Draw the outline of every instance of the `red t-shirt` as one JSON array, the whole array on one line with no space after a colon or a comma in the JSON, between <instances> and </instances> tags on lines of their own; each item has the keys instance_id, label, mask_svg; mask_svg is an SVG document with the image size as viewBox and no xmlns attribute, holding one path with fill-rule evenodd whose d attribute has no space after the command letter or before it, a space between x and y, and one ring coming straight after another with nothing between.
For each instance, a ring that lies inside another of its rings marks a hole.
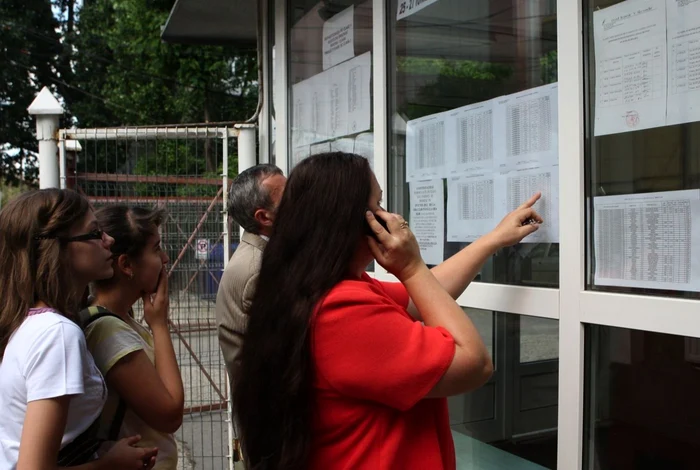
<instances>
[{"instance_id":1,"label":"red t-shirt","mask_svg":"<svg viewBox=\"0 0 700 470\"><path fill-rule=\"evenodd\" d=\"M329 470L341 469L402 470L418 469L452 470L456 468L454 446L451 433L446 399L428 399L424 398L442 377L451 363L455 349L454 339L445 329L429 327L413 320L406 310L409 300L408 293L400 283L382 283L365 275L361 280L345 280L332 289L317 311L312 333L312 354L315 365L315 401L310 469Z\"/></svg>"}]
</instances>

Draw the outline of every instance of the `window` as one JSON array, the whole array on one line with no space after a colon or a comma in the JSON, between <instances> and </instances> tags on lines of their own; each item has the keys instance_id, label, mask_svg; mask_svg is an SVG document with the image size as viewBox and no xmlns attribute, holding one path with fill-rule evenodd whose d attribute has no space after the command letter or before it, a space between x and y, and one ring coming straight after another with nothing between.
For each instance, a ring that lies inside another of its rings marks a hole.
<instances>
[{"instance_id":1,"label":"window","mask_svg":"<svg viewBox=\"0 0 700 470\"><path fill-rule=\"evenodd\" d=\"M404 5L402 13L395 2L389 2L389 41L390 45L389 86L390 143L388 200L390 209L409 219L419 240L435 245L426 260L430 264L438 264L496 226L503 216L540 190L545 195L537 207L546 220L538 234L516 246L501 250L485 266L476 280L484 282L543 287L558 287L559 268L558 220L558 141L556 1L480 1L442 0L420 8ZM431 194L435 214L444 205L444 229L430 232L435 223L415 220L418 206L426 191ZM412 199L410 184L415 185Z\"/></svg>"},{"instance_id":2,"label":"window","mask_svg":"<svg viewBox=\"0 0 700 470\"><path fill-rule=\"evenodd\" d=\"M584 468L594 470L619 469L686 469L697 468L697 449L700 444L700 407L697 402L697 392L700 388L700 339L626 329L600 326L588 326L586 330L587 345L586 402L584 453Z\"/></svg>"},{"instance_id":3,"label":"window","mask_svg":"<svg viewBox=\"0 0 700 470\"><path fill-rule=\"evenodd\" d=\"M290 142L290 170L301 160L313 154L334 151L352 152L367 157L373 165L374 141L372 125L372 0L338 2L293 0L289 3L290 25L289 42L290 118L291 123Z\"/></svg>"},{"instance_id":4,"label":"window","mask_svg":"<svg viewBox=\"0 0 700 470\"><path fill-rule=\"evenodd\" d=\"M700 115L697 110L700 94L699 31L683 18L700 18L700 5L696 2L668 2L653 0L645 3L649 9L639 10L632 1L589 0L586 5L588 98L587 135L588 209L590 224L588 228L589 249L588 286L595 290L668 296L699 298L700 284L700 269L698 265L700 201Z\"/></svg>"}]
</instances>

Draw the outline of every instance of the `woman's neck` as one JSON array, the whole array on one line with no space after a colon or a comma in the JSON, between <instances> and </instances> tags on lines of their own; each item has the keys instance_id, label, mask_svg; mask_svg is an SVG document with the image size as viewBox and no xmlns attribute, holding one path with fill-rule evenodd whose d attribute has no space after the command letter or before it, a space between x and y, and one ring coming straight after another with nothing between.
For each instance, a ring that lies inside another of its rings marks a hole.
<instances>
[{"instance_id":1,"label":"woman's neck","mask_svg":"<svg viewBox=\"0 0 700 470\"><path fill-rule=\"evenodd\" d=\"M118 286L115 286L97 289L95 293L93 304L103 307L124 318L129 317L129 312L134 303L138 300L138 297L128 292Z\"/></svg>"}]
</instances>

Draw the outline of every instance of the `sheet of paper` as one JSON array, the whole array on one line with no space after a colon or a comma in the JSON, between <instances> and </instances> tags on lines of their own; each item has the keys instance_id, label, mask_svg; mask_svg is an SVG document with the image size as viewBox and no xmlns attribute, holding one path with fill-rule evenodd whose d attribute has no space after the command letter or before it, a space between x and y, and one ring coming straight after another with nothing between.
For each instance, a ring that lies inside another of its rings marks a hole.
<instances>
[{"instance_id":1,"label":"sheet of paper","mask_svg":"<svg viewBox=\"0 0 700 470\"><path fill-rule=\"evenodd\" d=\"M559 243L559 165L552 166L516 170L500 174L495 177L496 208L496 221L499 221L509 213L517 208L536 193L541 192L542 196L533 208L541 216L544 222L536 232L524 238L522 243Z\"/></svg>"},{"instance_id":2,"label":"sheet of paper","mask_svg":"<svg viewBox=\"0 0 700 470\"><path fill-rule=\"evenodd\" d=\"M410 226L418 242L423 260L430 265L437 265L443 262L444 258L444 190L443 179L410 183L410 203L411 207Z\"/></svg>"},{"instance_id":3,"label":"sheet of paper","mask_svg":"<svg viewBox=\"0 0 700 470\"><path fill-rule=\"evenodd\" d=\"M594 203L595 284L601 285L700 292L700 190L679 191L596 197Z\"/></svg>"},{"instance_id":4,"label":"sheet of paper","mask_svg":"<svg viewBox=\"0 0 700 470\"><path fill-rule=\"evenodd\" d=\"M330 150L333 152L354 153L355 141L353 138L345 137L344 138L336 139L330 143Z\"/></svg>"},{"instance_id":5,"label":"sheet of paper","mask_svg":"<svg viewBox=\"0 0 700 470\"><path fill-rule=\"evenodd\" d=\"M398 0L397 21L407 17L438 1L438 0Z\"/></svg>"},{"instance_id":6,"label":"sheet of paper","mask_svg":"<svg viewBox=\"0 0 700 470\"><path fill-rule=\"evenodd\" d=\"M358 155L360 155L368 159L371 168L374 172L374 134L371 132L366 132L356 136L355 139L354 149L353 152Z\"/></svg>"},{"instance_id":7,"label":"sheet of paper","mask_svg":"<svg viewBox=\"0 0 700 470\"><path fill-rule=\"evenodd\" d=\"M371 103L370 86L372 66L371 52L367 52L350 61L344 63L334 68L346 81L347 85L343 91L347 91L343 98L346 102L345 109L347 109L347 127L343 129L341 134L335 136L354 134L371 129Z\"/></svg>"},{"instance_id":8,"label":"sheet of paper","mask_svg":"<svg viewBox=\"0 0 700 470\"><path fill-rule=\"evenodd\" d=\"M664 126L666 122L667 65L666 30L666 0L636 0L622 2L611 7L593 12L596 63L595 103L595 116L594 133L598 136Z\"/></svg>"},{"instance_id":9,"label":"sheet of paper","mask_svg":"<svg viewBox=\"0 0 700 470\"><path fill-rule=\"evenodd\" d=\"M321 143L316 143L311 145L310 148L310 155L314 155L322 153L326 153L331 152L331 143L329 142L323 142Z\"/></svg>"},{"instance_id":10,"label":"sheet of paper","mask_svg":"<svg viewBox=\"0 0 700 470\"><path fill-rule=\"evenodd\" d=\"M555 83L494 99L493 108L493 149L495 169L499 171L537 165L543 166L555 164L558 160L558 84Z\"/></svg>"},{"instance_id":11,"label":"sheet of paper","mask_svg":"<svg viewBox=\"0 0 700 470\"><path fill-rule=\"evenodd\" d=\"M313 126L312 123L312 109L311 102L312 96L308 81L305 81L292 85L292 146L296 147L309 144L313 140L312 133Z\"/></svg>"},{"instance_id":12,"label":"sheet of paper","mask_svg":"<svg viewBox=\"0 0 700 470\"><path fill-rule=\"evenodd\" d=\"M667 125L700 121L700 0L667 0L668 75L668 90Z\"/></svg>"},{"instance_id":13,"label":"sheet of paper","mask_svg":"<svg viewBox=\"0 0 700 470\"><path fill-rule=\"evenodd\" d=\"M337 14L323 24L323 69L325 70L354 57L354 7L353 5Z\"/></svg>"},{"instance_id":14,"label":"sheet of paper","mask_svg":"<svg viewBox=\"0 0 700 470\"><path fill-rule=\"evenodd\" d=\"M367 52L294 85L292 89L293 115L293 147L315 143L362 132L371 129L371 97L370 92L371 70L371 52ZM306 132L298 134L299 129Z\"/></svg>"},{"instance_id":15,"label":"sheet of paper","mask_svg":"<svg viewBox=\"0 0 700 470\"><path fill-rule=\"evenodd\" d=\"M496 226L494 205L495 199L493 172L478 174L448 178L447 183L448 196L447 201L447 240L453 242L471 242L492 230Z\"/></svg>"},{"instance_id":16,"label":"sheet of paper","mask_svg":"<svg viewBox=\"0 0 700 470\"><path fill-rule=\"evenodd\" d=\"M310 145L305 145L298 147L294 148L292 152L292 158L291 167L293 168L300 162L311 155Z\"/></svg>"},{"instance_id":17,"label":"sheet of paper","mask_svg":"<svg viewBox=\"0 0 700 470\"><path fill-rule=\"evenodd\" d=\"M414 120L408 122L406 128L406 179L410 182L440 178L446 175L446 121L447 113L439 113Z\"/></svg>"},{"instance_id":18,"label":"sheet of paper","mask_svg":"<svg viewBox=\"0 0 700 470\"><path fill-rule=\"evenodd\" d=\"M494 165L493 155L494 137L493 114L493 100L455 109L447 113L446 121L447 137L446 154L447 176L457 176L481 169L492 169Z\"/></svg>"}]
</instances>

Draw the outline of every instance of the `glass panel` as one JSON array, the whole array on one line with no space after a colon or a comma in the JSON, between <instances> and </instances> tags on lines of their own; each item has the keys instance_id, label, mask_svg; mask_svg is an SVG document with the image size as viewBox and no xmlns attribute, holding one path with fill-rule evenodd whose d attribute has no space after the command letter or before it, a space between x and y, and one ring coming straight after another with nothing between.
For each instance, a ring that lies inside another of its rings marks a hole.
<instances>
[{"instance_id":1,"label":"glass panel","mask_svg":"<svg viewBox=\"0 0 700 470\"><path fill-rule=\"evenodd\" d=\"M459 469L531 469L556 468L557 443L558 361L552 351L558 349L558 337L550 333L558 329L558 320L538 319L474 309L464 309L477 327L492 353L495 369L494 375L484 387L466 394L448 398L449 409ZM530 357L538 356L538 362L527 363L520 357L523 336L533 337L532 332L524 333L523 330L543 332L540 346L530 346Z\"/></svg>"},{"instance_id":2,"label":"glass panel","mask_svg":"<svg viewBox=\"0 0 700 470\"><path fill-rule=\"evenodd\" d=\"M558 358L558 343L559 339L558 322L553 320L539 317L520 316L520 361L524 363L554 359Z\"/></svg>"},{"instance_id":3,"label":"glass panel","mask_svg":"<svg viewBox=\"0 0 700 470\"><path fill-rule=\"evenodd\" d=\"M700 386L700 339L601 326L587 326L586 331L586 406L584 456L584 468L593 470L622 469L694 469L698 467L697 450L700 446L700 408L697 397Z\"/></svg>"},{"instance_id":4,"label":"glass panel","mask_svg":"<svg viewBox=\"0 0 700 470\"><path fill-rule=\"evenodd\" d=\"M301 160L313 154L334 151L352 152L367 157L373 166L374 140L372 125L372 0L346 2L342 3L310 0L291 0L289 4L290 14L289 48L290 124L290 170Z\"/></svg>"},{"instance_id":5,"label":"glass panel","mask_svg":"<svg viewBox=\"0 0 700 470\"><path fill-rule=\"evenodd\" d=\"M470 308L466 307L462 307L465 312L474 324L480 333L482 340L486 346L492 358L494 354L493 346L494 340L494 316L492 312L483 310Z\"/></svg>"},{"instance_id":6,"label":"glass panel","mask_svg":"<svg viewBox=\"0 0 700 470\"><path fill-rule=\"evenodd\" d=\"M587 228L589 245L588 287L595 290L669 296L700 298L700 265L694 263L700 246L697 224L700 220L700 117L697 104L700 99L700 3L652 1L645 2L651 9L637 12L635 1L588 0L586 4L587 44L586 62L588 111L586 162L588 170L589 224Z\"/></svg>"},{"instance_id":7,"label":"glass panel","mask_svg":"<svg viewBox=\"0 0 700 470\"><path fill-rule=\"evenodd\" d=\"M420 9L410 8L411 2L390 2L389 112L391 116L388 201L390 209L411 218L410 178L439 180L432 191L438 200L444 187L445 211L445 231L438 234L438 244L445 245L442 259L446 259L495 226L506 213L540 190L545 194L538 208L546 219L538 238L501 251L489 260L476 278L484 282L557 288L559 268L558 230L557 101L557 17L555 0L510 1L502 0L440 0ZM441 261L439 252L430 263Z\"/></svg>"}]
</instances>

